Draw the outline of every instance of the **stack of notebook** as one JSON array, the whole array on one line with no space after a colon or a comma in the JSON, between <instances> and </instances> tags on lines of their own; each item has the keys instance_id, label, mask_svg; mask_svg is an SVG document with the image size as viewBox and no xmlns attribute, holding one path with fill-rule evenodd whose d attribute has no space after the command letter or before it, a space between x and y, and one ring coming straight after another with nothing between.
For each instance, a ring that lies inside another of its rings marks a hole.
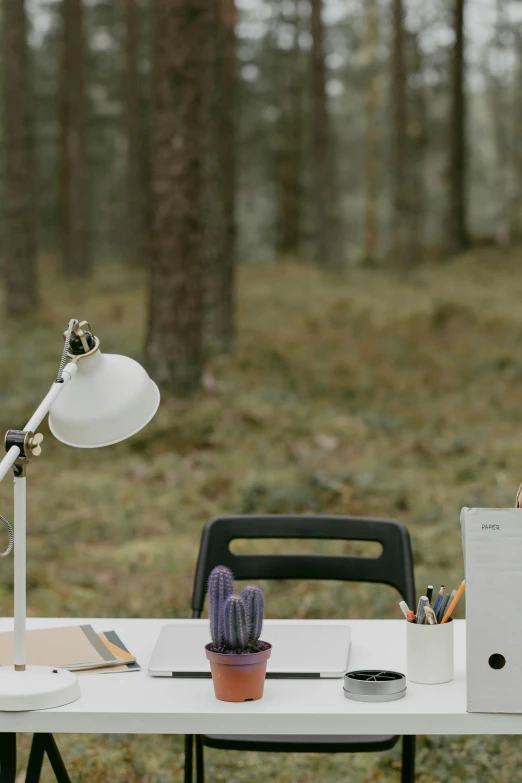
<instances>
[{"instance_id":1,"label":"stack of notebook","mask_svg":"<svg viewBox=\"0 0 522 783\"><path fill-rule=\"evenodd\" d=\"M140 667L135 658L127 649L114 631L98 633L89 625L81 625L44 629L30 630L26 632L27 664L64 668L71 671L89 673L103 673L139 671ZM13 632L0 632L0 665L13 665Z\"/></svg>"}]
</instances>

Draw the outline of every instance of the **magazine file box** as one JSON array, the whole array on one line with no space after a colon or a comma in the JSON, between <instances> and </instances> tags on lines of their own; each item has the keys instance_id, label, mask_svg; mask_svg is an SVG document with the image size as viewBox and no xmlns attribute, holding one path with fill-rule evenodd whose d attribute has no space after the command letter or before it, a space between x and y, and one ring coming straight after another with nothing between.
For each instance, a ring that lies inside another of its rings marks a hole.
<instances>
[{"instance_id":1,"label":"magazine file box","mask_svg":"<svg viewBox=\"0 0 522 783\"><path fill-rule=\"evenodd\" d=\"M466 658L467 680L467 711L489 713L522 713L522 509L493 509L463 508L461 518L466 584Z\"/></svg>"}]
</instances>

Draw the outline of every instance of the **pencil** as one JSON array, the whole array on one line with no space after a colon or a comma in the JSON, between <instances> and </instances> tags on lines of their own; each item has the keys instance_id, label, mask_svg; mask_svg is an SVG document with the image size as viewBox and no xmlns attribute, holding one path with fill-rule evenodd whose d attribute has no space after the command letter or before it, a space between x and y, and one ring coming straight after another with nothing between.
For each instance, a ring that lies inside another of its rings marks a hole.
<instances>
[{"instance_id":1,"label":"pencil","mask_svg":"<svg viewBox=\"0 0 522 783\"><path fill-rule=\"evenodd\" d=\"M448 607L441 622L441 625L445 623L450 619L453 612L458 602L464 591L465 587L465 580L463 580L455 596Z\"/></svg>"}]
</instances>

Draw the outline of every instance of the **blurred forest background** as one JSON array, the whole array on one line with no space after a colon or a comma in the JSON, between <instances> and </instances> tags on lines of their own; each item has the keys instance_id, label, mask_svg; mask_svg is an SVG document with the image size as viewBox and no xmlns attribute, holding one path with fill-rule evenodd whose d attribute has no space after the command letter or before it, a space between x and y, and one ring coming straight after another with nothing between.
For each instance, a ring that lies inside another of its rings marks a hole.
<instances>
[{"instance_id":1,"label":"blurred forest background","mask_svg":"<svg viewBox=\"0 0 522 783\"><path fill-rule=\"evenodd\" d=\"M144 362L163 388L162 406L154 422L134 439L105 450L81 454L46 437L44 455L30 470L28 602L30 613L54 616L187 616L201 527L217 513L302 512L390 516L406 522L413 538L417 585L461 582L462 564L458 518L461 506L511 506L520 478L521 278L522 197L522 1L513 0L93 0L2 0L0 7L1 68L0 160L1 218L0 430L23 425L57 373L62 331L71 317L88 318L106 350L131 355ZM181 779L181 738L60 736L59 742L74 780L155 783ZM398 781L399 749L378 757L238 755L208 751L208 779L235 782ZM422 783L522 781L521 751L516 737L420 738L417 779ZM269 616L398 616L395 595L380 587L306 584L266 585ZM12 613L12 559L0 567L0 604L4 615ZM11 482L0 485L0 511L10 518ZM349 551L349 545L320 544L324 551Z\"/></svg>"}]
</instances>

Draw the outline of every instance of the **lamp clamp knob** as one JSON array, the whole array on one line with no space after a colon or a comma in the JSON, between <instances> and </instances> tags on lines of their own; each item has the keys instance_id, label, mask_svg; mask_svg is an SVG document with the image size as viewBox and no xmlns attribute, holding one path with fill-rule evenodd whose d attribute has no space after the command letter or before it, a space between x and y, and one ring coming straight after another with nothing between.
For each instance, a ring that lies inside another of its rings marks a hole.
<instances>
[{"instance_id":1,"label":"lamp clamp knob","mask_svg":"<svg viewBox=\"0 0 522 783\"><path fill-rule=\"evenodd\" d=\"M44 436L40 433L33 433L32 431L16 430L8 430L5 437L5 447L7 452L13 446L20 448L20 454L17 462L19 463L40 455L42 450L41 446Z\"/></svg>"}]
</instances>

